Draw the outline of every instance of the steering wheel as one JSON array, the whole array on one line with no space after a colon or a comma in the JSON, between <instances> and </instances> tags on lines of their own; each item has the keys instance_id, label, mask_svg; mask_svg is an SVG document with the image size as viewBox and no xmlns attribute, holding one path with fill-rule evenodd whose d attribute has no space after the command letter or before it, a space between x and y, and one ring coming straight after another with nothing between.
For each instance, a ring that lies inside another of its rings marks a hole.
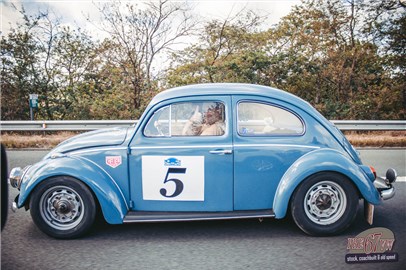
<instances>
[{"instance_id":1,"label":"steering wheel","mask_svg":"<svg viewBox=\"0 0 406 270\"><path fill-rule=\"evenodd\" d=\"M165 136L164 132L163 132L160 124L157 120L154 122L154 126L158 132L159 135L161 136Z\"/></svg>"}]
</instances>

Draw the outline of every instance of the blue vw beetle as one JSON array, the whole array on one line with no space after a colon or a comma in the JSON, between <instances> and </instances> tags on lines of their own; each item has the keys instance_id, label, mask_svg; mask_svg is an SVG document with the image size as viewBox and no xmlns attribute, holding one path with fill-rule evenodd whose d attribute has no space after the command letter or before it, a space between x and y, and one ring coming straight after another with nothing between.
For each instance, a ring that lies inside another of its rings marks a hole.
<instances>
[{"instance_id":1,"label":"blue vw beetle","mask_svg":"<svg viewBox=\"0 0 406 270\"><path fill-rule=\"evenodd\" d=\"M132 127L101 130L85 133L61 143L39 162L23 169L15 167L10 174L11 185L21 190L15 201L14 208L24 207L29 210L35 223L44 233L57 238L74 238L84 235L94 223L97 211L101 211L104 218L109 224L120 224L124 223L273 217L279 219L284 218L290 210L296 224L306 233L312 235L330 235L339 233L349 227L356 215L359 200L364 199L368 220L372 223L373 207L394 196L393 182L397 179L395 170L389 169L385 179L377 177L373 168L363 165L357 153L339 130L305 101L287 92L263 86L242 84L202 84L176 88L162 92L153 98L138 123Z\"/></svg>"}]
</instances>

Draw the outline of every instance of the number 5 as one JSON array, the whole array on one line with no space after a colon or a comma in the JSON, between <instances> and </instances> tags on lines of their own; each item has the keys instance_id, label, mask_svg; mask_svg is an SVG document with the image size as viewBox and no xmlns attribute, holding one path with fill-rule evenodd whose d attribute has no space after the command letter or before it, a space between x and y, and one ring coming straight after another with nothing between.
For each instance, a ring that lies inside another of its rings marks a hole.
<instances>
[{"instance_id":1,"label":"number 5","mask_svg":"<svg viewBox=\"0 0 406 270\"><path fill-rule=\"evenodd\" d=\"M186 172L186 168L168 168L168 169L164 182L164 184L168 182L174 182L176 186L174 193L171 195L167 195L167 190L164 188L160 189L160 194L165 197L170 198L176 197L182 193L184 186L182 181L178 179L174 178L168 179L169 174L185 174Z\"/></svg>"}]
</instances>

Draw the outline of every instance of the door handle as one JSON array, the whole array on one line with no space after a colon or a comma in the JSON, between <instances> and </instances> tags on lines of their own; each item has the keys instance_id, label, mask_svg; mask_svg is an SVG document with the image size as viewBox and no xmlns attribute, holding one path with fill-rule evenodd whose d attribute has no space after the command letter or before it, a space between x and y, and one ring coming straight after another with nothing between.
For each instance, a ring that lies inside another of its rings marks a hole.
<instances>
[{"instance_id":1,"label":"door handle","mask_svg":"<svg viewBox=\"0 0 406 270\"><path fill-rule=\"evenodd\" d=\"M212 150L208 152L211 154L224 155L228 154L232 154L233 151L231 150L217 149L219 150Z\"/></svg>"}]
</instances>

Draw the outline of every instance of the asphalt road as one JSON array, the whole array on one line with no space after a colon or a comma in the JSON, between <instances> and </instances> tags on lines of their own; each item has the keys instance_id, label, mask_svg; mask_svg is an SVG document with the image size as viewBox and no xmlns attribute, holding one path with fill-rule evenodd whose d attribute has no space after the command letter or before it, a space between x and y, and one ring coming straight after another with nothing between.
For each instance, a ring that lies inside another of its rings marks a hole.
<instances>
[{"instance_id":1,"label":"asphalt road","mask_svg":"<svg viewBox=\"0 0 406 270\"><path fill-rule=\"evenodd\" d=\"M81 239L73 240L57 240L44 235L33 223L29 213L22 209L14 213L10 211L6 226L1 234L1 269L150 269L311 269L405 269L406 261L406 182L395 183L397 193L394 198L375 208L375 217L373 227L364 222L361 204L356 220L352 226L341 235L333 237L310 237L301 232L290 218L284 220L266 219L262 222L254 220L189 222L121 225L108 225L102 222L98 223L89 235ZM368 228L383 227L393 230L395 237L393 252L398 252L399 262L391 262L356 264L345 264L348 238L352 238ZM405 148L396 150L362 150L361 155L365 164L370 164L376 168L379 174L384 174L387 167L394 166L401 176L405 176ZM30 164L40 159L47 152L41 151L9 151L8 155L10 168ZM17 191L11 188L9 201L11 202Z\"/></svg>"}]
</instances>

